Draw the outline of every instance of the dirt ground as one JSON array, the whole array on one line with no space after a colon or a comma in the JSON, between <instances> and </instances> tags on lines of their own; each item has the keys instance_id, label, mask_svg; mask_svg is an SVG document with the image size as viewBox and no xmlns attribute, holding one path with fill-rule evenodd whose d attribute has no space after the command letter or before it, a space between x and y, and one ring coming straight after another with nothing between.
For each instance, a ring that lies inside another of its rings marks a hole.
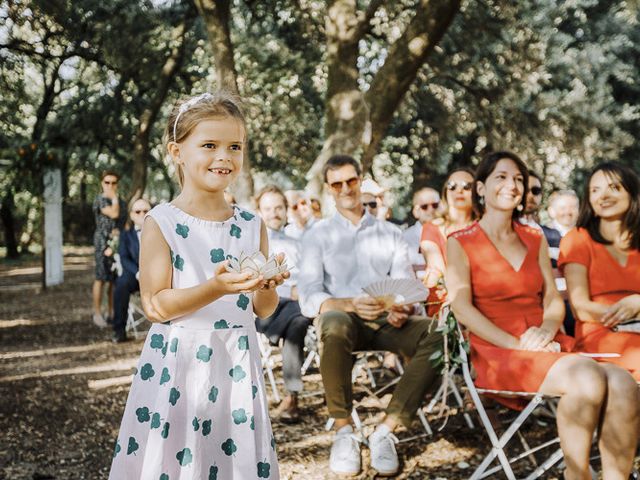
<instances>
[{"instance_id":1,"label":"dirt ground","mask_svg":"<svg viewBox=\"0 0 640 480\"><path fill-rule=\"evenodd\" d=\"M143 343L143 338L122 344L112 344L109 331L96 328L91 321L91 284L93 279L92 250L88 247L65 247L65 281L63 285L43 290L41 286L41 272L39 259L27 259L16 263L0 262L0 479L14 480L31 479L107 479L111 456L130 384L130 377ZM488 438L479 428L469 429L460 415L451 415L443 431L437 431L443 420L432 414L429 419L436 433L401 443L398 447L402 461L401 479L467 479L489 449ZM324 428L327 418L318 371L312 371L304 377L306 393L302 401L303 422L292 427L274 421L273 426L277 444L282 479L333 479L328 472L328 458L331 436ZM527 428L535 438L553 437L555 427L547 420L536 419ZM365 405L360 409L367 434L381 414L377 405ZM368 470L368 450L363 447L363 472L357 479L375 479L374 471ZM401 440L421 433L420 425L416 422L411 430L397 433ZM525 461L519 473L531 470L531 464ZM559 470L552 470L546 478L558 478Z\"/></svg>"}]
</instances>

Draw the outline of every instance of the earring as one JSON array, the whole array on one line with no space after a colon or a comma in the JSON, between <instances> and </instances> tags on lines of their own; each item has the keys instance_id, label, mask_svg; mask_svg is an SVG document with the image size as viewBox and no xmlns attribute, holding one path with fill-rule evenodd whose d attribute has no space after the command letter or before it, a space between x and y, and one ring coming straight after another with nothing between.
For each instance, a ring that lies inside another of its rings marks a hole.
<instances>
[{"instance_id":1,"label":"earring","mask_svg":"<svg viewBox=\"0 0 640 480\"><path fill-rule=\"evenodd\" d=\"M480 205L484 205L485 202L484 197L485 196L479 196L478 202Z\"/></svg>"},{"instance_id":2,"label":"earring","mask_svg":"<svg viewBox=\"0 0 640 480\"><path fill-rule=\"evenodd\" d=\"M519 204L516 208L517 211L521 212L523 209L524 208L522 204Z\"/></svg>"}]
</instances>

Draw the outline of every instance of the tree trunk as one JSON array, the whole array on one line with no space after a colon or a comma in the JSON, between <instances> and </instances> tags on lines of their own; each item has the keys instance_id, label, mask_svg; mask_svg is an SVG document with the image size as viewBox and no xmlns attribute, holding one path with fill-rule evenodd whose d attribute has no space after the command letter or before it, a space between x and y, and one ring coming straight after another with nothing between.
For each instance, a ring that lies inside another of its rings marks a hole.
<instances>
[{"instance_id":1,"label":"tree trunk","mask_svg":"<svg viewBox=\"0 0 640 480\"><path fill-rule=\"evenodd\" d=\"M18 244L16 236L16 231L15 218L13 214L14 208L15 208L13 195L13 191L10 187L4 196L0 205L0 218L3 224L5 241L7 250L7 258L14 259L19 258Z\"/></svg>"},{"instance_id":2,"label":"tree trunk","mask_svg":"<svg viewBox=\"0 0 640 480\"><path fill-rule=\"evenodd\" d=\"M185 36L188 29L187 24L187 19L174 28L171 36L173 47L161 70L158 85L150 102L140 116L136 137L134 143L131 192L128 200L130 204L142 196L146 187L147 175L147 169L151 155L149 142L152 129L167 95L171 83L183 60L186 43Z\"/></svg>"},{"instance_id":3,"label":"tree trunk","mask_svg":"<svg viewBox=\"0 0 640 480\"><path fill-rule=\"evenodd\" d=\"M370 115L372 128L370 144L366 145L362 159L363 169L369 169L396 111L409 87L414 82L419 70L425 62L448 28L460 7L460 0L421 0L416 9L416 13L402 36L390 47L387 59L374 78L370 87L365 96L365 100L372 110Z\"/></svg>"},{"instance_id":4,"label":"tree trunk","mask_svg":"<svg viewBox=\"0 0 640 480\"><path fill-rule=\"evenodd\" d=\"M384 64L376 74L367 93L363 95L358 86L359 72L357 68L358 43L367 31L369 22L380 3L372 1L365 15L357 13L355 0L337 0L330 3L327 19L327 41L329 73L326 107L326 122L325 141L322 150L309 171L307 190L316 195L321 189L323 181L321 174L323 164L334 153L355 154L363 148L362 163L364 172L370 171L373 158L377 152L395 112L409 87L415 79L419 70L444 34L460 7L460 0L421 0L414 16L401 36L390 48Z\"/></svg>"},{"instance_id":5,"label":"tree trunk","mask_svg":"<svg viewBox=\"0 0 640 480\"><path fill-rule=\"evenodd\" d=\"M217 87L231 92L235 94L239 94L233 49L233 45L231 41L229 24L231 13L231 0L193 0L205 23L214 59L216 70ZM250 159L248 153L248 149L245 145L242 173L231 190L239 203L248 203L254 192L254 185L251 173Z\"/></svg>"},{"instance_id":6,"label":"tree trunk","mask_svg":"<svg viewBox=\"0 0 640 480\"><path fill-rule=\"evenodd\" d=\"M46 123L46 119L51 109L56 96L55 85L59 76L59 70L64 60L64 58L55 63L54 68L51 74L51 78L47 80L45 72L43 73L44 81L44 87L43 98L36 113L36 121L33 128L31 138L32 142L37 145L40 141L42 137Z\"/></svg>"},{"instance_id":7,"label":"tree trunk","mask_svg":"<svg viewBox=\"0 0 640 480\"><path fill-rule=\"evenodd\" d=\"M323 148L307 174L308 183L306 189L311 195L320 196L324 181L321 174L323 166L332 155L339 154L356 155L361 147L363 134L369 113L358 84L359 72L357 65L359 42L364 34L370 18L360 16L355 0L335 0L329 2L326 20L327 56L328 73L327 94L325 102L325 127Z\"/></svg>"}]
</instances>

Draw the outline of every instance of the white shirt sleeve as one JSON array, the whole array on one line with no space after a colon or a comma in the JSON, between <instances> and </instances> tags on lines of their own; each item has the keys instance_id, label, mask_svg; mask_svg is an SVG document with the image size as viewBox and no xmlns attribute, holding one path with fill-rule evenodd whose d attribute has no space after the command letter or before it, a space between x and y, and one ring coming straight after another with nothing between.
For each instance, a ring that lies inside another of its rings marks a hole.
<instances>
[{"instance_id":1,"label":"white shirt sleeve","mask_svg":"<svg viewBox=\"0 0 640 480\"><path fill-rule=\"evenodd\" d=\"M315 317L319 314L322 303L332 297L324 288L324 272L321 240L318 236L310 235L305 235L302 241L298 280L298 284L299 302L302 314L311 318Z\"/></svg>"},{"instance_id":2,"label":"white shirt sleeve","mask_svg":"<svg viewBox=\"0 0 640 480\"><path fill-rule=\"evenodd\" d=\"M395 236L395 244L393 248L393 256L390 274L390 278L416 278L411 264L409 254L409 247L399 230Z\"/></svg>"}]
</instances>

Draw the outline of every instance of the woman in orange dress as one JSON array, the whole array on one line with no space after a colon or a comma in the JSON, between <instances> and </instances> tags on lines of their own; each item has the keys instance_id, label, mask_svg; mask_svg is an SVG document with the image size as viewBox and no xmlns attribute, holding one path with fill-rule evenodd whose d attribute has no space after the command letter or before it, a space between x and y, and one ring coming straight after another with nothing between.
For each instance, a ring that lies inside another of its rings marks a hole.
<instances>
[{"instance_id":1,"label":"woman in orange dress","mask_svg":"<svg viewBox=\"0 0 640 480\"><path fill-rule=\"evenodd\" d=\"M577 319L576 338L579 351L621 354L616 358L602 358L602 361L614 363L630 371L636 380L640 381L640 333L615 331L616 326L633 319L640 319L640 179L631 169L617 162L609 162L598 165L591 173L583 199L577 227L568 233L561 241L559 263L567 281L570 300Z\"/></svg>"},{"instance_id":2,"label":"woman in orange dress","mask_svg":"<svg viewBox=\"0 0 640 480\"><path fill-rule=\"evenodd\" d=\"M425 222L422 230L420 247L426 262L427 269L425 273L424 281L429 291L427 302L427 315L434 316L440 309L445 300L445 293L441 280L443 278L446 266L446 239L449 234L462 229L471 224L474 219L471 194L473 182L473 171L463 167L450 172L442 188L441 196L445 211L443 217L430 222Z\"/></svg>"},{"instance_id":3,"label":"woman in orange dress","mask_svg":"<svg viewBox=\"0 0 640 480\"><path fill-rule=\"evenodd\" d=\"M589 455L594 431L599 427L599 443L604 479L627 479L631 471L637 442L640 408L636 383L628 372L612 364L600 364L590 358L572 353L574 340L558 332L564 315L564 305L555 285L548 254L548 246L541 232L517 222L527 194L528 174L525 164L512 152L497 152L486 157L477 168L473 193L474 206L481 219L466 229L452 234L447 243L447 285L452 307L457 319L469 329L473 364L477 372L477 386L490 389L537 392L560 397L557 413L557 425L566 465L565 479L589 479Z\"/></svg>"}]
</instances>

